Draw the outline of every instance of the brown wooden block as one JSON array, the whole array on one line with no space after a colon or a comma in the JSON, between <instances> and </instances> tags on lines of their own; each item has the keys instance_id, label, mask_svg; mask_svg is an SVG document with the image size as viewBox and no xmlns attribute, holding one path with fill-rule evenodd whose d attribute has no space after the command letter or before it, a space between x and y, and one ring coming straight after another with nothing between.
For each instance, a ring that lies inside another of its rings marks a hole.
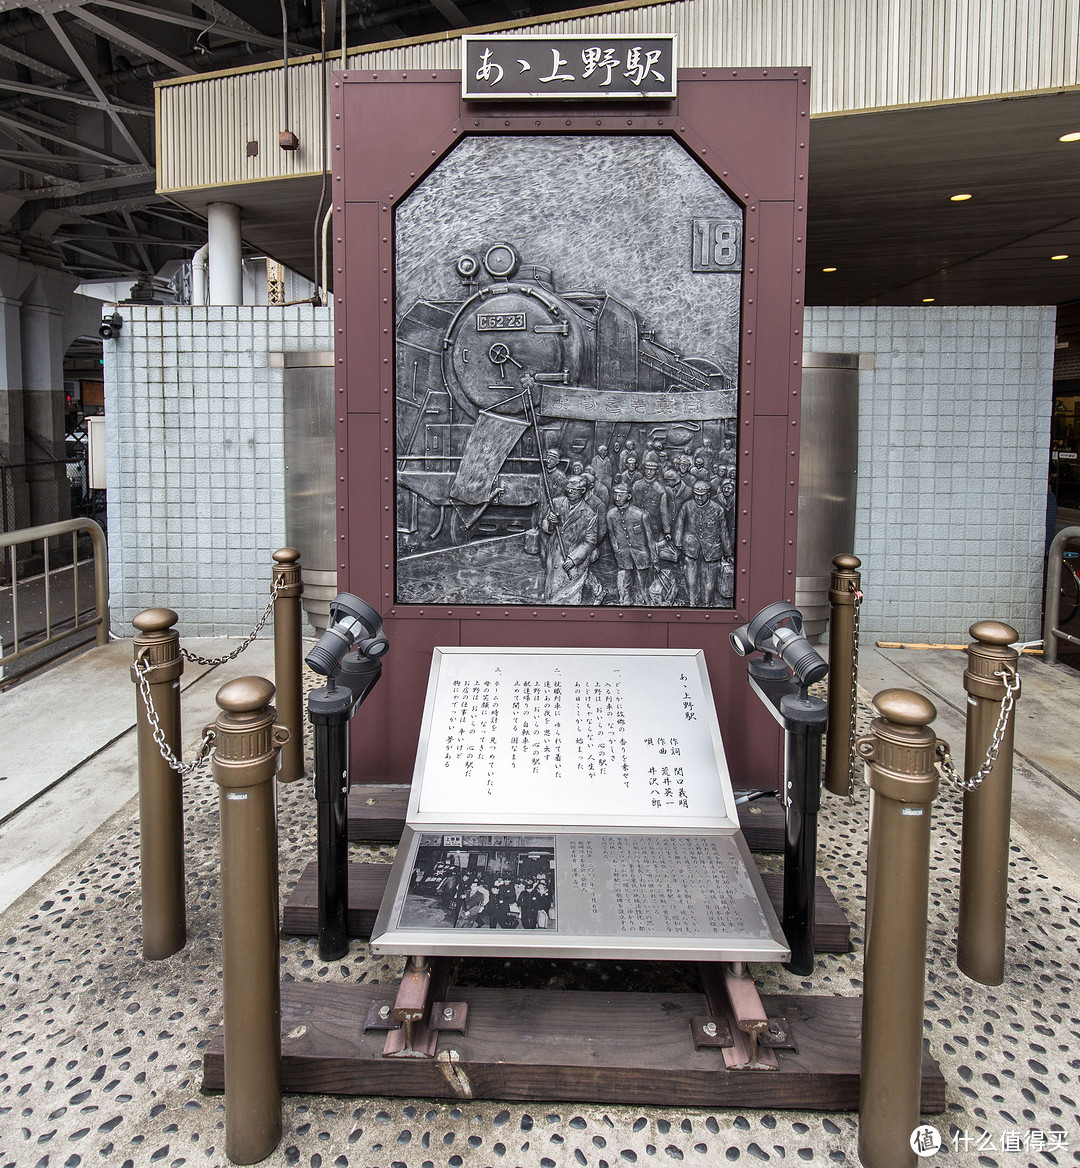
<instances>
[{"instance_id":1,"label":"brown wooden block","mask_svg":"<svg viewBox=\"0 0 1080 1168\"><path fill-rule=\"evenodd\" d=\"M767 795L751 803L738 806L737 811L744 838L752 852L779 853L784 852L785 830L785 815L783 806L773 797Z\"/></svg>"},{"instance_id":2,"label":"brown wooden block","mask_svg":"<svg viewBox=\"0 0 1080 1168\"><path fill-rule=\"evenodd\" d=\"M521 1100L543 1099L680 1106L853 1110L858 1107L861 998L778 995L762 999L767 1013L787 1017L798 1051L777 1051L777 1072L725 1070L721 1050L695 1049L690 1019L707 1012L701 994L616 994L454 987L453 998L469 1005L469 1033L441 1036L435 1059L383 1059L384 1031L363 1032L363 1022L373 1003L394 1004L396 986L304 983L282 985L282 1086L287 1092ZM934 1060L923 1055L922 1110L931 1114L945 1108L944 1080ZM220 1030L212 1036L204 1061L204 1089L223 1090L223 1048Z\"/></svg>"},{"instance_id":3,"label":"brown wooden block","mask_svg":"<svg viewBox=\"0 0 1080 1168\"><path fill-rule=\"evenodd\" d=\"M355 840L398 843L404 827L411 788L408 784L359 784L352 786L349 794L347 827L348 839Z\"/></svg>"}]
</instances>

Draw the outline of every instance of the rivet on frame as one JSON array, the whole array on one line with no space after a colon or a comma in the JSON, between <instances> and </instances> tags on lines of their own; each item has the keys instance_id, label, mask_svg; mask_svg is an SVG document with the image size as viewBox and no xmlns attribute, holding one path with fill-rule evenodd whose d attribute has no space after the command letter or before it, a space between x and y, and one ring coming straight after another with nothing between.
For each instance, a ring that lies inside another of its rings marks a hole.
<instances>
[{"instance_id":1,"label":"rivet on frame","mask_svg":"<svg viewBox=\"0 0 1080 1168\"><path fill-rule=\"evenodd\" d=\"M480 123L479 122L478 120L474 120L474 127L478 127Z\"/></svg>"},{"instance_id":2,"label":"rivet on frame","mask_svg":"<svg viewBox=\"0 0 1080 1168\"><path fill-rule=\"evenodd\" d=\"M751 268L748 269L748 274L753 274L755 269L751 267Z\"/></svg>"},{"instance_id":3,"label":"rivet on frame","mask_svg":"<svg viewBox=\"0 0 1080 1168\"><path fill-rule=\"evenodd\" d=\"M682 618L681 617L681 613L677 612L676 613L675 615L677 620Z\"/></svg>"},{"instance_id":4,"label":"rivet on frame","mask_svg":"<svg viewBox=\"0 0 1080 1168\"><path fill-rule=\"evenodd\" d=\"M383 419L383 423L384 425L388 425L390 421L391 420L387 417Z\"/></svg>"},{"instance_id":5,"label":"rivet on frame","mask_svg":"<svg viewBox=\"0 0 1080 1168\"><path fill-rule=\"evenodd\" d=\"M475 613L475 614L478 618L481 614L480 610L477 610Z\"/></svg>"},{"instance_id":6,"label":"rivet on frame","mask_svg":"<svg viewBox=\"0 0 1080 1168\"><path fill-rule=\"evenodd\" d=\"M633 125L633 120L631 119L627 119L627 123L628 127Z\"/></svg>"},{"instance_id":7,"label":"rivet on frame","mask_svg":"<svg viewBox=\"0 0 1080 1168\"><path fill-rule=\"evenodd\" d=\"M389 511L389 506L387 505L384 506L384 511Z\"/></svg>"},{"instance_id":8,"label":"rivet on frame","mask_svg":"<svg viewBox=\"0 0 1080 1168\"><path fill-rule=\"evenodd\" d=\"M505 121L504 119L504 125L506 126L510 126L511 124L510 120L506 119Z\"/></svg>"},{"instance_id":9,"label":"rivet on frame","mask_svg":"<svg viewBox=\"0 0 1080 1168\"><path fill-rule=\"evenodd\" d=\"M389 540L389 535L384 535L384 540Z\"/></svg>"},{"instance_id":10,"label":"rivet on frame","mask_svg":"<svg viewBox=\"0 0 1080 1168\"><path fill-rule=\"evenodd\" d=\"M597 127L602 126L602 122L601 118L596 120L596 125L599 126Z\"/></svg>"},{"instance_id":11,"label":"rivet on frame","mask_svg":"<svg viewBox=\"0 0 1080 1168\"><path fill-rule=\"evenodd\" d=\"M344 476L339 476L339 482L344 482L345 480Z\"/></svg>"},{"instance_id":12,"label":"rivet on frame","mask_svg":"<svg viewBox=\"0 0 1080 1168\"><path fill-rule=\"evenodd\" d=\"M567 119L565 123L567 126L571 126L572 124L571 120Z\"/></svg>"},{"instance_id":13,"label":"rivet on frame","mask_svg":"<svg viewBox=\"0 0 1080 1168\"><path fill-rule=\"evenodd\" d=\"M541 122L538 118L534 123L535 127L539 127L541 126Z\"/></svg>"},{"instance_id":14,"label":"rivet on frame","mask_svg":"<svg viewBox=\"0 0 1080 1168\"><path fill-rule=\"evenodd\" d=\"M709 620L710 618L710 614L706 613L704 618L705 620Z\"/></svg>"},{"instance_id":15,"label":"rivet on frame","mask_svg":"<svg viewBox=\"0 0 1080 1168\"><path fill-rule=\"evenodd\" d=\"M388 207L386 206L382 206L380 210L384 213L388 211Z\"/></svg>"},{"instance_id":16,"label":"rivet on frame","mask_svg":"<svg viewBox=\"0 0 1080 1168\"><path fill-rule=\"evenodd\" d=\"M729 173L726 169L725 171L721 172L723 177L728 177Z\"/></svg>"}]
</instances>

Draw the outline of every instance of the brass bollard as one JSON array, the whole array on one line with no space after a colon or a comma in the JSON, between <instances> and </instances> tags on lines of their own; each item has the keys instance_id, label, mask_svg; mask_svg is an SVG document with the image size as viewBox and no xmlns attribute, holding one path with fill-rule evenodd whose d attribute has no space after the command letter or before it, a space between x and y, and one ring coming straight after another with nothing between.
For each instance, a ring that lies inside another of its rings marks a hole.
<instances>
[{"instance_id":1,"label":"brass bollard","mask_svg":"<svg viewBox=\"0 0 1080 1168\"><path fill-rule=\"evenodd\" d=\"M277 1147L281 1137L281 1115L278 861L275 789L273 783L281 747L290 731L276 722L273 683L258 677L245 677L224 684L215 696L221 711L214 725L213 777L219 785L221 855L226 1155L235 1164L251 1164L264 1158Z\"/></svg>"},{"instance_id":2,"label":"brass bollard","mask_svg":"<svg viewBox=\"0 0 1080 1168\"><path fill-rule=\"evenodd\" d=\"M931 809L940 784L934 758L938 740L929 726L937 711L926 698L902 689L888 689L876 695L872 702L879 716L872 722L870 735L857 740L858 753L866 760L866 779L871 789L865 932L858 1153L864 1168L914 1168L918 1160L909 1139L920 1122L920 1108Z\"/></svg>"},{"instance_id":3,"label":"brass bollard","mask_svg":"<svg viewBox=\"0 0 1080 1168\"><path fill-rule=\"evenodd\" d=\"M992 762L979 787L964 791L957 952L957 967L973 980L986 985L1000 985L1004 979L1005 945L1012 787L1014 719L1009 712L1001 729L996 759L988 760L988 751L993 743L1007 689L1000 672L1015 673L1019 652L1010 646L1019 639L1016 630L1004 623L990 620L974 623L969 630L974 642L968 645L968 666L964 673L964 687L968 694L964 775L971 779L986 760Z\"/></svg>"},{"instance_id":4,"label":"brass bollard","mask_svg":"<svg viewBox=\"0 0 1080 1168\"><path fill-rule=\"evenodd\" d=\"M281 761L278 782L291 782L304 777L304 718L302 689L301 600L303 588L300 554L295 548L285 547L274 552L273 582L277 587L274 605L274 643L277 708L280 724L290 729L290 737L281 750Z\"/></svg>"},{"instance_id":5,"label":"brass bollard","mask_svg":"<svg viewBox=\"0 0 1080 1168\"><path fill-rule=\"evenodd\" d=\"M154 737L154 728L139 685L139 674L133 662L131 676L136 685L137 731L139 787L143 957L148 960L164 959L184 948L186 943L183 796L181 776L165 760ZM135 663L145 662L152 706L167 748L178 758L181 752L180 677L183 672L176 613L168 608L151 608L138 613L132 622L137 631L133 639Z\"/></svg>"},{"instance_id":6,"label":"brass bollard","mask_svg":"<svg viewBox=\"0 0 1080 1168\"><path fill-rule=\"evenodd\" d=\"M828 698L829 717L826 736L825 786L831 793L844 796L850 794L852 783L852 741L854 734L854 708L856 697L857 643L855 639L855 627L861 595L860 560L851 553L834 556L829 596L830 601Z\"/></svg>"}]
</instances>

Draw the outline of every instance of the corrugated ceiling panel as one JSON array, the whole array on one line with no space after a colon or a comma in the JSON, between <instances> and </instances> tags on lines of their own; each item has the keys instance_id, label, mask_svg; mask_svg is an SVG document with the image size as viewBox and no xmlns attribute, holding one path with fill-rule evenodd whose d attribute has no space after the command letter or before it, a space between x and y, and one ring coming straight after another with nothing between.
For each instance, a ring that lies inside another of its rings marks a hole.
<instances>
[{"instance_id":1,"label":"corrugated ceiling panel","mask_svg":"<svg viewBox=\"0 0 1080 1168\"><path fill-rule=\"evenodd\" d=\"M1080 4L1075 0L806 0L681 0L530 26L557 33L674 31L679 36L679 57L684 68L812 66L812 113L820 114L979 97L1080 85ZM163 191L317 173L322 167L319 116L321 85L319 65L306 60L288 68L291 126L284 127L282 68L274 66L159 85L159 183ZM350 70L434 71L458 68L460 43L456 36L348 55ZM278 131L285 127L299 135L300 149L288 153L277 148Z\"/></svg>"}]
</instances>

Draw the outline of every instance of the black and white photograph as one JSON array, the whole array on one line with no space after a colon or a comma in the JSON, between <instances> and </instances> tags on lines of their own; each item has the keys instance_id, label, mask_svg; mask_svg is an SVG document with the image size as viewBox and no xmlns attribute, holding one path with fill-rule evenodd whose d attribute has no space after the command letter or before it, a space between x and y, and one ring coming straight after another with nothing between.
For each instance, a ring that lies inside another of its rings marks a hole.
<instances>
[{"instance_id":1,"label":"black and white photograph","mask_svg":"<svg viewBox=\"0 0 1080 1168\"><path fill-rule=\"evenodd\" d=\"M542 930L557 932L555 839L553 835L427 834L420 837L398 923L399 928L432 929Z\"/></svg>"}]
</instances>

